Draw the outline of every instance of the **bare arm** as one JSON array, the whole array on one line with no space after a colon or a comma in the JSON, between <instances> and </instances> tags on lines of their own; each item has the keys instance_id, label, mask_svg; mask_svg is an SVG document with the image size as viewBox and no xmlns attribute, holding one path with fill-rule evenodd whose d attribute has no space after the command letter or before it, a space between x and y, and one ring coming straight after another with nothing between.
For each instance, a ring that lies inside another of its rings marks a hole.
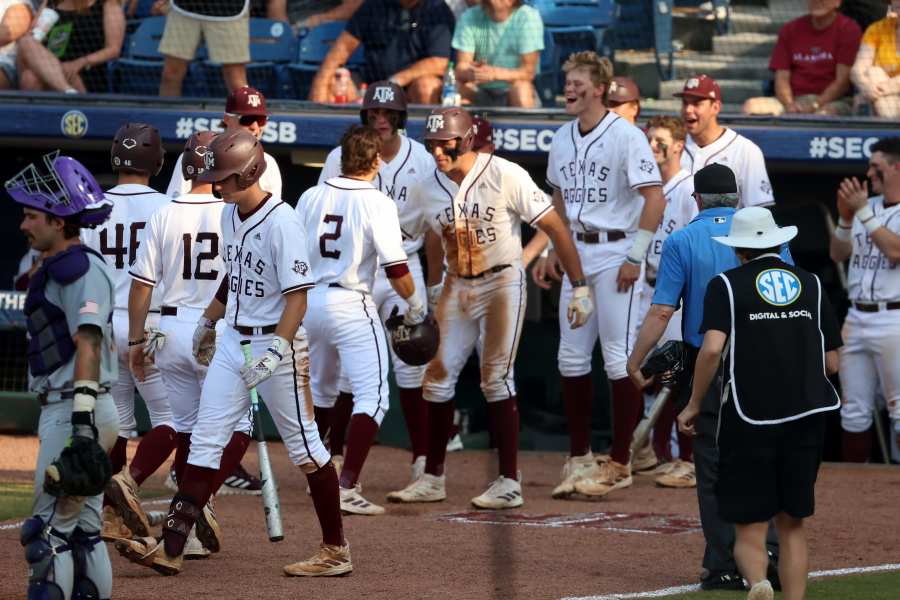
<instances>
[{"instance_id":1,"label":"bare arm","mask_svg":"<svg viewBox=\"0 0 900 600\"><path fill-rule=\"evenodd\" d=\"M284 294L285 304L283 311L275 330L275 335L288 340L293 339L305 315L307 304L307 289L301 289Z\"/></svg>"},{"instance_id":2,"label":"bare arm","mask_svg":"<svg viewBox=\"0 0 900 600\"><path fill-rule=\"evenodd\" d=\"M79 58L81 69L101 65L120 56L124 40L126 24L125 14L118 0L105 0L103 14L103 24L105 43L104 47L97 51Z\"/></svg>"},{"instance_id":3,"label":"bare arm","mask_svg":"<svg viewBox=\"0 0 900 600\"><path fill-rule=\"evenodd\" d=\"M715 330L710 330L705 333L703 344L698 354L694 370L691 395L688 405L678 417L679 428L683 433L695 435L694 421L700 410L704 396L706 395L719 367L722 353L728 336L723 332Z\"/></svg>"},{"instance_id":4,"label":"bare arm","mask_svg":"<svg viewBox=\"0 0 900 600\"><path fill-rule=\"evenodd\" d=\"M17 40L28 32L31 26L32 18L32 13L28 5L22 4L18 4L10 7L6 10L0 25L0 46L4 46L9 43Z\"/></svg>"},{"instance_id":5,"label":"bare arm","mask_svg":"<svg viewBox=\"0 0 900 600\"><path fill-rule=\"evenodd\" d=\"M571 282L584 279L584 275L579 257L570 233L566 225L555 210L550 210L536 224L550 239L554 245L554 249L563 267Z\"/></svg>"},{"instance_id":6,"label":"bare arm","mask_svg":"<svg viewBox=\"0 0 900 600\"><path fill-rule=\"evenodd\" d=\"M547 234L538 229L523 249L523 265L527 268L530 263L541 254L548 245L549 241Z\"/></svg>"},{"instance_id":7,"label":"bare arm","mask_svg":"<svg viewBox=\"0 0 900 600\"><path fill-rule=\"evenodd\" d=\"M326 102L329 98L329 86L335 72L340 66L345 64L349 58L359 45L360 41L345 30L340 35L325 58L311 85L309 100L316 102Z\"/></svg>"},{"instance_id":8,"label":"bare arm","mask_svg":"<svg viewBox=\"0 0 900 600\"><path fill-rule=\"evenodd\" d=\"M311 28L323 23L332 21L349 20L361 5L364 0L343 0L340 5L324 12L312 15L303 22L304 26Z\"/></svg>"},{"instance_id":9,"label":"bare arm","mask_svg":"<svg viewBox=\"0 0 900 600\"><path fill-rule=\"evenodd\" d=\"M892 262L900 262L900 236L883 226L882 226L870 234L872 240L882 253Z\"/></svg>"},{"instance_id":10,"label":"bare arm","mask_svg":"<svg viewBox=\"0 0 900 600\"><path fill-rule=\"evenodd\" d=\"M391 78L404 88L418 78L425 76L431 76L442 77L448 66L449 59L441 57L427 57L414 63L407 68L392 75Z\"/></svg>"},{"instance_id":11,"label":"bare arm","mask_svg":"<svg viewBox=\"0 0 900 600\"><path fill-rule=\"evenodd\" d=\"M430 229L426 232L424 243L428 276L426 283L429 287L440 284L443 279L444 258L442 242L440 236Z\"/></svg>"},{"instance_id":12,"label":"bare arm","mask_svg":"<svg viewBox=\"0 0 900 600\"><path fill-rule=\"evenodd\" d=\"M831 259L835 262L842 262L848 259L852 252L852 244L850 241L846 241L839 239L835 236L831 237L829 252Z\"/></svg>"},{"instance_id":13,"label":"bare arm","mask_svg":"<svg viewBox=\"0 0 900 600\"><path fill-rule=\"evenodd\" d=\"M839 352L836 350L832 350L825 353L825 365L826 371L828 375L832 375L836 374L839 370Z\"/></svg>"},{"instance_id":14,"label":"bare arm","mask_svg":"<svg viewBox=\"0 0 900 600\"><path fill-rule=\"evenodd\" d=\"M84 380L95 382L99 382L100 374L100 357L102 337L101 329L94 325L83 325L78 328L75 338L76 349L74 369L74 381Z\"/></svg>"},{"instance_id":15,"label":"bare arm","mask_svg":"<svg viewBox=\"0 0 900 600\"><path fill-rule=\"evenodd\" d=\"M150 307L153 287L147 284L132 279L129 296L128 309L129 328L128 341L144 340L146 318ZM130 369L139 382L145 380L143 343L128 348Z\"/></svg>"},{"instance_id":16,"label":"bare arm","mask_svg":"<svg viewBox=\"0 0 900 600\"><path fill-rule=\"evenodd\" d=\"M641 266L646 257L649 246L656 231L662 219L666 204L661 185L650 185L638 189L644 199L644 206L639 221L637 234L625 261L621 265L617 274L617 292L622 293L628 292L640 276Z\"/></svg>"},{"instance_id":17,"label":"bare arm","mask_svg":"<svg viewBox=\"0 0 900 600\"><path fill-rule=\"evenodd\" d=\"M662 186L658 185L641 187L639 190L645 201L639 222L639 229L647 230L654 234L657 230L661 221L666 205L665 197L662 192Z\"/></svg>"},{"instance_id":18,"label":"bare arm","mask_svg":"<svg viewBox=\"0 0 900 600\"><path fill-rule=\"evenodd\" d=\"M640 368L649 353L655 348L666 329L675 311L675 307L661 304L652 304L645 317L633 349L626 365L626 370L639 389L645 386L646 382L640 372Z\"/></svg>"},{"instance_id":19,"label":"bare arm","mask_svg":"<svg viewBox=\"0 0 900 600\"><path fill-rule=\"evenodd\" d=\"M490 70L488 72L488 78L484 81L505 81L509 82L520 81L531 81L534 79L540 55L540 51L536 51L520 55L520 65L516 68L508 68L486 65L485 68Z\"/></svg>"},{"instance_id":20,"label":"bare arm","mask_svg":"<svg viewBox=\"0 0 900 600\"><path fill-rule=\"evenodd\" d=\"M471 81L474 79L474 74L472 71L474 60L474 53L472 52L457 51L457 55L456 65L454 71L458 83L463 83Z\"/></svg>"},{"instance_id":21,"label":"bare arm","mask_svg":"<svg viewBox=\"0 0 900 600\"><path fill-rule=\"evenodd\" d=\"M850 78L853 84L857 86L863 93L866 97L871 99L873 95L872 85L868 76L868 69L874 64L875 48L867 44L861 44L858 51L856 58L850 72Z\"/></svg>"},{"instance_id":22,"label":"bare arm","mask_svg":"<svg viewBox=\"0 0 900 600\"><path fill-rule=\"evenodd\" d=\"M225 316L226 305L218 299L214 297L202 315L203 317L212 321L217 321ZM227 273L225 277L228 277Z\"/></svg>"},{"instance_id":23,"label":"bare arm","mask_svg":"<svg viewBox=\"0 0 900 600\"><path fill-rule=\"evenodd\" d=\"M817 99L820 107L824 107L826 104L844 97L850 90L850 66L841 64L836 64L836 74L835 78L822 92Z\"/></svg>"},{"instance_id":24,"label":"bare arm","mask_svg":"<svg viewBox=\"0 0 900 600\"><path fill-rule=\"evenodd\" d=\"M776 70L774 82L775 86L775 93L776 97L789 112L793 112L790 108L794 102L794 98L792 90L790 86L790 71L785 69Z\"/></svg>"},{"instance_id":25,"label":"bare arm","mask_svg":"<svg viewBox=\"0 0 900 600\"><path fill-rule=\"evenodd\" d=\"M403 276L394 278L389 278L390 285L403 299L407 299L414 295L416 291L414 281L411 273L407 272Z\"/></svg>"}]
</instances>

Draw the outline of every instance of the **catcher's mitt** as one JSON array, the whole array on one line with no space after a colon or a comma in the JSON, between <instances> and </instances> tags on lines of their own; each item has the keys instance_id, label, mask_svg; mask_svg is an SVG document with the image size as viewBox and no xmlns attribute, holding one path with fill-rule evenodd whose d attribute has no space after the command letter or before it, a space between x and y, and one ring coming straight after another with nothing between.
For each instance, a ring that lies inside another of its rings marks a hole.
<instances>
[{"instance_id":1,"label":"catcher's mitt","mask_svg":"<svg viewBox=\"0 0 900 600\"><path fill-rule=\"evenodd\" d=\"M652 352L647 359L641 369L642 374L645 378L649 378L658 374L660 382L664 385L670 385L674 383L683 368L683 361L684 347L681 341L670 340Z\"/></svg>"},{"instance_id":2,"label":"catcher's mitt","mask_svg":"<svg viewBox=\"0 0 900 600\"><path fill-rule=\"evenodd\" d=\"M103 492L112 475L112 467L109 457L96 440L96 429L93 430L93 436L83 435L85 428L76 424L70 444L62 450L60 456L45 470L44 490L55 497L78 496L84 497L97 495Z\"/></svg>"},{"instance_id":3,"label":"catcher's mitt","mask_svg":"<svg viewBox=\"0 0 900 600\"><path fill-rule=\"evenodd\" d=\"M403 316L399 314L399 309L395 306L385 324L390 334L392 347L399 358L408 365L418 366L427 364L437 353L440 337L439 328L433 316L429 313L423 322L413 326L405 325Z\"/></svg>"}]
</instances>

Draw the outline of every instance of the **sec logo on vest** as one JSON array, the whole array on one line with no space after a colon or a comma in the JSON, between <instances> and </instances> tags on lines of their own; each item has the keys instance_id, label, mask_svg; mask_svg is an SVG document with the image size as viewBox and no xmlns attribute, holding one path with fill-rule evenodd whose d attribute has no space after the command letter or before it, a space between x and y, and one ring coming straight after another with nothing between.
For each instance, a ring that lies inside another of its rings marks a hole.
<instances>
[{"instance_id":1,"label":"sec logo on vest","mask_svg":"<svg viewBox=\"0 0 900 600\"><path fill-rule=\"evenodd\" d=\"M762 271L756 278L756 287L761 298L768 303L775 306L787 306L799 298L802 287L800 282L794 274L784 269L776 268Z\"/></svg>"}]
</instances>

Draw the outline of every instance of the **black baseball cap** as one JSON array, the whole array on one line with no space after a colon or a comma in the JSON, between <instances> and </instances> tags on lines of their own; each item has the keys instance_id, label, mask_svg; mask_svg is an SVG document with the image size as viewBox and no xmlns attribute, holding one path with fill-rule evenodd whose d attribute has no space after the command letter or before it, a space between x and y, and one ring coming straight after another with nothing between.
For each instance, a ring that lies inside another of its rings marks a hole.
<instances>
[{"instance_id":1,"label":"black baseball cap","mask_svg":"<svg viewBox=\"0 0 900 600\"><path fill-rule=\"evenodd\" d=\"M729 167L717 163L713 163L694 173L694 183L695 193L706 194L718 194L737 193L737 189L736 180L733 172Z\"/></svg>"}]
</instances>

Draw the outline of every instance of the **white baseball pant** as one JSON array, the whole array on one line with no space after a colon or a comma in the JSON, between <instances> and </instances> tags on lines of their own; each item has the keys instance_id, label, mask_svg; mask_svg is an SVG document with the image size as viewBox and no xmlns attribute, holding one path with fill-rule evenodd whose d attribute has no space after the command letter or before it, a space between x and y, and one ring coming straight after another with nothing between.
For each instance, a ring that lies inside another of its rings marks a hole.
<instances>
[{"instance_id":1,"label":"white baseball pant","mask_svg":"<svg viewBox=\"0 0 900 600\"><path fill-rule=\"evenodd\" d=\"M200 467L218 469L223 450L234 432L250 410L249 392L240 375L240 369L245 362L240 342L244 339L250 339L253 358L261 356L271 343L272 334L242 336L232 327L226 326L222 334L218 336L216 352L210 365L203 385L197 420L192 433L188 463ZM279 364L274 373L257 387L260 398L266 405L287 450L290 460L296 465L312 464L318 469L330 460L330 455L319 438L305 372L309 356L293 341L291 350Z\"/></svg>"},{"instance_id":2,"label":"white baseball pant","mask_svg":"<svg viewBox=\"0 0 900 600\"><path fill-rule=\"evenodd\" d=\"M681 341L683 339L682 332L682 308L678 307L671 317L667 326L657 345L660 346L668 341L675 340ZM642 288L639 311L635 328L635 332L639 332L652 304L652 299L655 291L655 287L651 285L645 280Z\"/></svg>"},{"instance_id":3,"label":"white baseball pant","mask_svg":"<svg viewBox=\"0 0 900 600\"><path fill-rule=\"evenodd\" d=\"M372 296L343 288L318 286L307 295L308 307L304 323L309 340L311 386L314 405L320 407L333 407L336 401L341 371L346 375L354 400L353 414L365 414L374 419L379 426L389 408L388 355L386 336Z\"/></svg>"},{"instance_id":4,"label":"white baseball pant","mask_svg":"<svg viewBox=\"0 0 900 600\"><path fill-rule=\"evenodd\" d=\"M481 373L481 389L488 402L501 401L516 395L514 376L514 364L523 324L526 304L525 275L521 266L516 265L477 279L465 279L448 274L445 278L443 291L436 310L441 338L437 356L427 365L422 394L426 400L433 402L448 402L454 397L458 377L472 351L481 339L483 346L479 353Z\"/></svg>"},{"instance_id":5,"label":"white baseball pant","mask_svg":"<svg viewBox=\"0 0 900 600\"><path fill-rule=\"evenodd\" d=\"M129 350L128 341L129 322L127 310L115 309L113 313L113 328L118 359L118 378L111 386L111 392L119 415L120 425L120 437L129 438L138 430L135 414L135 387L146 405L152 427L163 426L172 426L173 422L167 389L159 370L155 364L145 364L145 381L139 382L132 376L128 359ZM146 322L146 327L158 327L160 319L159 313L149 313Z\"/></svg>"}]
</instances>

